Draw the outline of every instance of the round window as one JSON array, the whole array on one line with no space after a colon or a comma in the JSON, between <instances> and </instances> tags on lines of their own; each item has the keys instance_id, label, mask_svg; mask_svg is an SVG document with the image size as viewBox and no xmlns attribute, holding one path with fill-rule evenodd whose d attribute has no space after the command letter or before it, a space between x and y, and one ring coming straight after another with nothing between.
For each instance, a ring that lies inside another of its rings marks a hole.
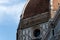
<instances>
[{"instance_id":1,"label":"round window","mask_svg":"<svg viewBox=\"0 0 60 40\"><path fill-rule=\"evenodd\" d=\"M33 33L34 36L37 37L40 35L40 29L35 29Z\"/></svg>"}]
</instances>

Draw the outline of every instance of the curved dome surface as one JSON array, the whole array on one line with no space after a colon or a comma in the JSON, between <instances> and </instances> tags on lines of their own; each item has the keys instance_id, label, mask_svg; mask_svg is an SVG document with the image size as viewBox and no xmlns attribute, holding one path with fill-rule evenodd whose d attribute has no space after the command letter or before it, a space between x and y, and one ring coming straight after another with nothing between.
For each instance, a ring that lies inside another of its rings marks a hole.
<instances>
[{"instance_id":1,"label":"curved dome surface","mask_svg":"<svg viewBox=\"0 0 60 40\"><path fill-rule=\"evenodd\" d=\"M23 19L34 16L38 14L45 13L45 12L49 12L49 3L50 5L49 0L30 0L26 7L23 15Z\"/></svg>"}]
</instances>

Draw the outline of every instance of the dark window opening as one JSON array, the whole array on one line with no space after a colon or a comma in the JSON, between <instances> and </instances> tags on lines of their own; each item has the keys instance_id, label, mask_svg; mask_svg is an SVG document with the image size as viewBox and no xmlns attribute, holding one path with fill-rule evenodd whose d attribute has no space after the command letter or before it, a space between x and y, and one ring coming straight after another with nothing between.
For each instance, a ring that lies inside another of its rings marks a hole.
<instances>
[{"instance_id":1,"label":"dark window opening","mask_svg":"<svg viewBox=\"0 0 60 40\"><path fill-rule=\"evenodd\" d=\"M35 29L33 33L34 36L37 37L40 35L40 29Z\"/></svg>"},{"instance_id":2,"label":"dark window opening","mask_svg":"<svg viewBox=\"0 0 60 40\"><path fill-rule=\"evenodd\" d=\"M54 37L54 30L52 30L52 33Z\"/></svg>"}]
</instances>

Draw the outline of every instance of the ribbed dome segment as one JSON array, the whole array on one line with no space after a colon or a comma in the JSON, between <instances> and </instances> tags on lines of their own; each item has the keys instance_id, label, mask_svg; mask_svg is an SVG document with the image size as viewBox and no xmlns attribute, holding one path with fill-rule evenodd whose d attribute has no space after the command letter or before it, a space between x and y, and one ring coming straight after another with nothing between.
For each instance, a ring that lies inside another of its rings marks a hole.
<instances>
[{"instance_id":1,"label":"ribbed dome segment","mask_svg":"<svg viewBox=\"0 0 60 40\"><path fill-rule=\"evenodd\" d=\"M49 4L50 6L49 0L30 0L26 7L23 15L23 19L34 16L38 14L45 13L45 12L49 12Z\"/></svg>"}]
</instances>

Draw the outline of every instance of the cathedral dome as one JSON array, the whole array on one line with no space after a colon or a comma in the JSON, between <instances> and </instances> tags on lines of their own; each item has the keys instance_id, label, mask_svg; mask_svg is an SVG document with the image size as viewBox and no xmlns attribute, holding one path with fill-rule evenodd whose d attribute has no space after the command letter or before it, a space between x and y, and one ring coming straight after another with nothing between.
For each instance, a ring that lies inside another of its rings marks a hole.
<instances>
[{"instance_id":1,"label":"cathedral dome","mask_svg":"<svg viewBox=\"0 0 60 40\"><path fill-rule=\"evenodd\" d=\"M49 0L37 0L39 1L35 0L30 0L25 9L23 15L23 19L24 19L34 16L38 14L43 14L41 13L49 12Z\"/></svg>"},{"instance_id":2,"label":"cathedral dome","mask_svg":"<svg viewBox=\"0 0 60 40\"><path fill-rule=\"evenodd\" d=\"M35 0L30 0L25 8L24 12L21 17L22 20L20 20L20 24L21 28L20 26L21 29L30 27L34 25L43 23L48 22L48 21L50 18L50 11L49 6L50 8L49 4L50 6L49 0L37 0L39 1Z\"/></svg>"}]
</instances>

